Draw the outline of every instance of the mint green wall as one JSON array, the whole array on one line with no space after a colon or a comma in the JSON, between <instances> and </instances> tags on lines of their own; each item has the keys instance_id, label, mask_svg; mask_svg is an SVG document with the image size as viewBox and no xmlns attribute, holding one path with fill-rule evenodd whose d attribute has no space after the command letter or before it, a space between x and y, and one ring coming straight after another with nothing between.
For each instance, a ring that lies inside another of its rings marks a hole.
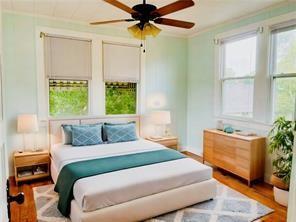
<instances>
[{"instance_id":1,"label":"mint green wall","mask_svg":"<svg viewBox=\"0 0 296 222\"><path fill-rule=\"evenodd\" d=\"M189 39L188 44L188 77L187 114L187 145L190 150L198 153L202 153L202 137L203 129L213 127L215 127L216 124L214 120L214 63L215 59L214 52L214 45L213 41L216 35L220 33L246 25L268 19L280 15L291 12L296 10L296 2L288 4L267 10L265 10L253 16L236 22L218 26L206 32L201 33L198 35Z\"/></svg>"},{"instance_id":2,"label":"mint green wall","mask_svg":"<svg viewBox=\"0 0 296 222\"><path fill-rule=\"evenodd\" d=\"M115 36L128 36L128 32L120 30L98 27L97 28L75 23L49 19L4 12L3 15L3 53L6 96L7 132L7 145L11 158L12 151L17 150L21 142L21 137L16 132L16 118L19 113L37 113L37 75L36 71L35 30L36 26L43 26L85 32L92 32L100 34ZM146 96L148 97L156 93L162 93L166 98L167 103L159 107L159 108L172 110L172 117L174 122L173 129L180 138L182 144L186 144L186 133L187 83L186 79L187 69L187 40L182 38L164 36L160 36L147 42L146 65Z\"/></svg>"},{"instance_id":3,"label":"mint green wall","mask_svg":"<svg viewBox=\"0 0 296 222\"><path fill-rule=\"evenodd\" d=\"M173 117L173 131L180 137L182 145L190 148L190 150L200 153L202 149L202 132L204 128L214 127L215 125L213 114L214 82L214 48L213 39L219 33L296 10L296 3L287 3L287 5L264 11L256 15L236 22L218 26L208 31L191 38L187 39L165 36L161 36L147 41L146 68L146 97L164 95L165 104L159 106L159 108L172 110ZM23 15L5 12L2 16L3 18L3 34L4 56L3 54L6 95L7 131L7 144L10 154L20 145L20 136L16 134L16 118L19 113L37 113L37 86L35 44L35 30L36 26L42 26L86 32L92 32L100 34L115 36L128 36L127 31L99 27L95 28L80 24ZM151 111L148 105L147 112Z\"/></svg>"}]
</instances>

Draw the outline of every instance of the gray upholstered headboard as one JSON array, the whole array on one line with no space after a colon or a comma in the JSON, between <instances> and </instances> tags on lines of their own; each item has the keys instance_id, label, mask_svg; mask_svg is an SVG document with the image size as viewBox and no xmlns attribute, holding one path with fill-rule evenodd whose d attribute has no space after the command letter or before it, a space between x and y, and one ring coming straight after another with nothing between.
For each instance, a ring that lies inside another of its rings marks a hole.
<instances>
[{"instance_id":1,"label":"gray upholstered headboard","mask_svg":"<svg viewBox=\"0 0 296 222\"><path fill-rule=\"evenodd\" d=\"M138 135L141 135L140 128L140 116L105 116L101 117L92 117L78 118L58 119L53 119L49 120L49 125L48 123L49 128L48 133L49 131L49 142L50 148L55 144L61 143L62 141L62 130L61 125L64 124L74 124L78 125L82 124L86 124L103 123L107 122L112 123L119 123L135 121Z\"/></svg>"}]
</instances>

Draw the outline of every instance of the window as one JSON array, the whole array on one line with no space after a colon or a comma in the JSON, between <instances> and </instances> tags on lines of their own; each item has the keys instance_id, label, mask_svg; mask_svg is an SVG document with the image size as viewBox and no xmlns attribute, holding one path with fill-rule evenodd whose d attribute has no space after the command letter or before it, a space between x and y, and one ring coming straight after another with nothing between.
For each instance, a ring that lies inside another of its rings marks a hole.
<instances>
[{"instance_id":1,"label":"window","mask_svg":"<svg viewBox=\"0 0 296 222\"><path fill-rule=\"evenodd\" d=\"M233 38L222 41L221 50L222 48L221 69L222 67L221 79L222 87L222 111L223 115L241 117L253 117L253 106L254 84L254 80L256 72L256 63L257 41L257 36L255 32L254 33L242 36L238 38L233 39Z\"/></svg>"},{"instance_id":2,"label":"window","mask_svg":"<svg viewBox=\"0 0 296 222\"><path fill-rule=\"evenodd\" d=\"M108 115L113 114L111 115L118 114L136 114L137 108L137 84L135 83L121 82L106 82L105 85L105 98L106 114Z\"/></svg>"},{"instance_id":3,"label":"window","mask_svg":"<svg viewBox=\"0 0 296 222\"><path fill-rule=\"evenodd\" d=\"M140 81L140 47L131 45L123 45L111 43L103 43L103 50L104 60L103 67L105 87L105 112L107 115L126 114L137 114L137 87Z\"/></svg>"},{"instance_id":4,"label":"window","mask_svg":"<svg viewBox=\"0 0 296 222\"><path fill-rule=\"evenodd\" d=\"M140 103L146 95L141 82L143 74L140 70L143 70L142 52L138 41L136 40L112 37L106 37L90 33L71 32L44 28L38 29L38 38L36 47L37 51L37 72L41 74L38 77L38 115L43 119L50 117L62 117L115 115L134 115L140 113L143 107Z\"/></svg>"},{"instance_id":5,"label":"window","mask_svg":"<svg viewBox=\"0 0 296 222\"><path fill-rule=\"evenodd\" d=\"M49 79L49 112L52 117L63 116L88 115L88 81L74 80L61 80L53 79L55 80Z\"/></svg>"},{"instance_id":6,"label":"window","mask_svg":"<svg viewBox=\"0 0 296 222\"><path fill-rule=\"evenodd\" d=\"M294 116L295 103L296 95L296 21L295 24L286 26L280 26L272 28L271 37L272 37L271 46L272 50L271 61L273 84L273 117L274 119L280 116L286 117L286 118L291 120Z\"/></svg>"},{"instance_id":7,"label":"window","mask_svg":"<svg viewBox=\"0 0 296 222\"><path fill-rule=\"evenodd\" d=\"M91 67L91 40L78 39L46 35L44 42L45 64L45 72L49 86L49 100L48 98L49 106L49 115L53 117L66 116L71 116L88 115L88 92L89 92L88 88L89 82L92 78Z\"/></svg>"}]
</instances>

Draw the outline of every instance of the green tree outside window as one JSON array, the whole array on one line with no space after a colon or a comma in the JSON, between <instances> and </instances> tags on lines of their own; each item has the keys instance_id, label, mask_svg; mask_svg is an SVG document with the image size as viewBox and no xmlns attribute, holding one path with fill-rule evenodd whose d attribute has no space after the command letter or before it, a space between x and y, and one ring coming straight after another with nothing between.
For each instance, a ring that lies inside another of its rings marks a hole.
<instances>
[{"instance_id":1,"label":"green tree outside window","mask_svg":"<svg viewBox=\"0 0 296 222\"><path fill-rule=\"evenodd\" d=\"M49 110L50 116L54 117L65 116L79 116L88 114L88 81L72 80L49 80Z\"/></svg>"},{"instance_id":2,"label":"green tree outside window","mask_svg":"<svg viewBox=\"0 0 296 222\"><path fill-rule=\"evenodd\" d=\"M135 83L113 82L109 82L105 83L105 109L107 115L124 114L136 114L137 104L137 84Z\"/></svg>"}]
</instances>

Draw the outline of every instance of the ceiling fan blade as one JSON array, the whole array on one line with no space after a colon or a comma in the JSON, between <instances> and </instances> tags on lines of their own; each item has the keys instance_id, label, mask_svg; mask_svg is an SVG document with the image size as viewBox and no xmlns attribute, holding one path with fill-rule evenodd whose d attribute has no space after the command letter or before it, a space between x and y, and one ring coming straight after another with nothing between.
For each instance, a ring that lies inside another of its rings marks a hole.
<instances>
[{"instance_id":1,"label":"ceiling fan blade","mask_svg":"<svg viewBox=\"0 0 296 222\"><path fill-rule=\"evenodd\" d=\"M133 10L133 9L126 5L116 0L103 0L106 2L124 11L125 11L130 14L136 13L137 12Z\"/></svg>"},{"instance_id":2,"label":"ceiling fan blade","mask_svg":"<svg viewBox=\"0 0 296 222\"><path fill-rule=\"evenodd\" d=\"M175 2L157 9L150 14L157 16L155 17L160 17L165 15L170 14L177 11L182 10L189 7L193 6L195 3L191 0L179 0Z\"/></svg>"},{"instance_id":3,"label":"ceiling fan blade","mask_svg":"<svg viewBox=\"0 0 296 222\"><path fill-rule=\"evenodd\" d=\"M91 22L90 25L96 25L107 24L121 22L131 22L136 20L132 19L119 19L117 20L102 21L98 22Z\"/></svg>"},{"instance_id":4,"label":"ceiling fan blade","mask_svg":"<svg viewBox=\"0 0 296 222\"><path fill-rule=\"evenodd\" d=\"M192 28L195 24L191 22L188 22L179 20L163 18L158 18L154 20L155 23L165 25L177 27L182 28L188 29Z\"/></svg>"}]
</instances>

